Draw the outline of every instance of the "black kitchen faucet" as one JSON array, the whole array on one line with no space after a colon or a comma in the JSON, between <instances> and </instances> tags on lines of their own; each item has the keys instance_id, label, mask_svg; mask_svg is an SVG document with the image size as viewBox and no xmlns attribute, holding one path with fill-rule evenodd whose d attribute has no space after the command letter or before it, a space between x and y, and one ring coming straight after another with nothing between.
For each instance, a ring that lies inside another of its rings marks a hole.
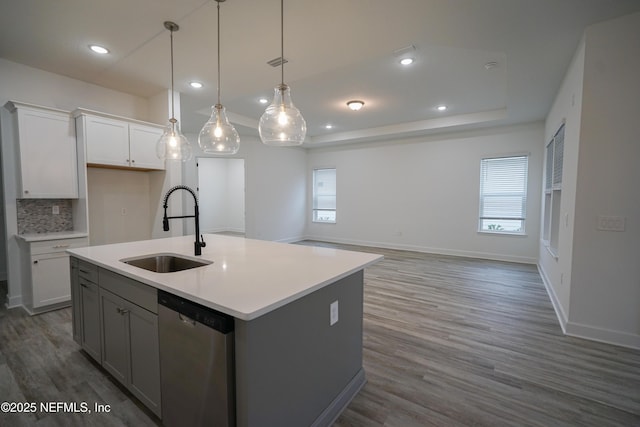
<instances>
[{"instance_id":1,"label":"black kitchen faucet","mask_svg":"<svg viewBox=\"0 0 640 427\"><path fill-rule=\"evenodd\" d=\"M194 251L196 256L201 255L201 248L206 246L203 237L200 233L199 218L199 212L197 196L193 190L187 186L183 185L179 185L169 189L164 198L163 209L164 207L163 228L164 231L169 231L169 219L194 218L195 220L195 234ZM194 215L173 216L169 217L167 216L168 200L170 195L177 190L186 190L193 196L195 205L194 209L195 209Z\"/></svg>"}]
</instances>

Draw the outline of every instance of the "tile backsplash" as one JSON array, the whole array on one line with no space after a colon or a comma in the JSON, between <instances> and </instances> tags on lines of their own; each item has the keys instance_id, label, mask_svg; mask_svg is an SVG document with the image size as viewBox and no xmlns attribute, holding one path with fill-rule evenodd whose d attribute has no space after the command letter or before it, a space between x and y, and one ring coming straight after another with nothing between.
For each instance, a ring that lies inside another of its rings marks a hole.
<instances>
[{"instance_id":1,"label":"tile backsplash","mask_svg":"<svg viewBox=\"0 0 640 427\"><path fill-rule=\"evenodd\" d=\"M73 227L72 205L71 200L63 199L18 199L17 204L18 234L72 231ZM56 205L59 210L59 214L53 214L53 210Z\"/></svg>"}]
</instances>

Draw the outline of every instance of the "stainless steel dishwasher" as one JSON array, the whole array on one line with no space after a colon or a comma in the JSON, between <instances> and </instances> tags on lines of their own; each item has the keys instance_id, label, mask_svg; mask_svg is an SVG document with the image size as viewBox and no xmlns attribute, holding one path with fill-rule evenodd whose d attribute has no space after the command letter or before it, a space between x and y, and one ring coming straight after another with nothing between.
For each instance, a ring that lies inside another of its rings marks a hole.
<instances>
[{"instance_id":1,"label":"stainless steel dishwasher","mask_svg":"<svg viewBox=\"0 0 640 427\"><path fill-rule=\"evenodd\" d=\"M170 427L213 426L235 426L234 349L234 322L232 317L166 292L158 290L158 311L161 381L162 421L164 426Z\"/></svg>"}]
</instances>

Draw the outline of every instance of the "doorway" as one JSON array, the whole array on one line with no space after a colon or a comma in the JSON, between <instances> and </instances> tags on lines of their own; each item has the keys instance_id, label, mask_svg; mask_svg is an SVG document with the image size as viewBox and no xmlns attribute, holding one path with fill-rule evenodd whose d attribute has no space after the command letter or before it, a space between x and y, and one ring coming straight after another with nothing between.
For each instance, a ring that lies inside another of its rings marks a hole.
<instances>
[{"instance_id":1,"label":"doorway","mask_svg":"<svg viewBox=\"0 0 640 427\"><path fill-rule=\"evenodd\" d=\"M245 168L244 159L234 159L202 157L197 159L198 183L198 193L200 212L200 226L203 233L216 233L245 236Z\"/></svg>"}]
</instances>

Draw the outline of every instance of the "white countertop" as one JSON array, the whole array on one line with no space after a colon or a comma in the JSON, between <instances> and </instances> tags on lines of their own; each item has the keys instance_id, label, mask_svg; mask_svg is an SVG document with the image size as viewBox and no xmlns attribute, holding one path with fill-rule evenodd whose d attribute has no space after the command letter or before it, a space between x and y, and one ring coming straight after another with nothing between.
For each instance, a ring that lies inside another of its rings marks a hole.
<instances>
[{"instance_id":1,"label":"white countertop","mask_svg":"<svg viewBox=\"0 0 640 427\"><path fill-rule=\"evenodd\" d=\"M319 247L287 244L219 235L207 234L203 236L207 246L202 249L201 259L214 262L209 265L173 273L156 273L123 263L121 259L160 253L167 253L193 257L194 245L194 235L82 248L67 250L70 254L125 276L228 314L242 320L251 320L258 317L364 268L382 259L381 255Z\"/></svg>"},{"instance_id":2,"label":"white countertop","mask_svg":"<svg viewBox=\"0 0 640 427\"><path fill-rule=\"evenodd\" d=\"M56 240L87 237L88 233L87 232L67 231L60 232L34 233L16 234L16 237L28 242L30 242Z\"/></svg>"}]
</instances>

